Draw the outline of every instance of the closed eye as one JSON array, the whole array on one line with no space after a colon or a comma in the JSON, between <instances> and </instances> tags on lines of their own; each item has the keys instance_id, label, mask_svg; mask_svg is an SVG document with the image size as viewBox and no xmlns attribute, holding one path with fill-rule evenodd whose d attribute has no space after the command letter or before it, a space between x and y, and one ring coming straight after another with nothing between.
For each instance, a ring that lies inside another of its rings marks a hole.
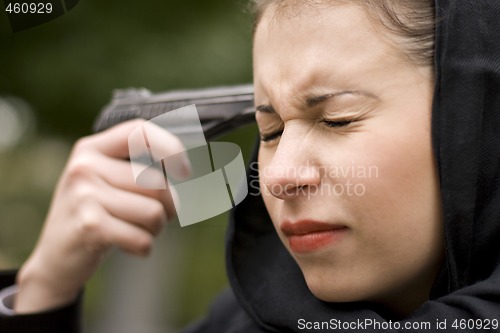
<instances>
[{"instance_id":1,"label":"closed eye","mask_svg":"<svg viewBox=\"0 0 500 333\"><path fill-rule=\"evenodd\" d=\"M326 125L326 126L334 128L344 127L352 123L354 121L350 120L332 121L330 121L325 119L321 121Z\"/></svg>"},{"instance_id":2,"label":"closed eye","mask_svg":"<svg viewBox=\"0 0 500 333\"><path fill-rule=\"evenodd\" d=\"M349 125L354 122L351 120L333 121L325 120L325 119L321 121L328 127L333 128L339 128L344 127ZM261 135L261 141L264 142L270 142L275 140L279 138L282 134L284 130L282 129L280 130L269 134L263 135Z\"/></svg>"},{"instance_id":3,"label":"closed eye","mask_svg":"<svg viewBox=\"0 0 500 333\"><path fill-rule=\"evenodd\" d=\"M269 134L263 135L261 135L261 141L264 142L269 142L278 139L282 134L284 130L282 129L280 130Z\"/></svg>"}]
</instances>

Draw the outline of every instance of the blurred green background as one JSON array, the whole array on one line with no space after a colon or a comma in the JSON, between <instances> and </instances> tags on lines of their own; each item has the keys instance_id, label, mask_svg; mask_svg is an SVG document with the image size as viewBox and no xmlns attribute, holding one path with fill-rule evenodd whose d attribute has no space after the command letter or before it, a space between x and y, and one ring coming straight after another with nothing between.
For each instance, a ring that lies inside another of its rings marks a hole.
<instances>
[{"instance_id":1,"label":"blurred green background","mask_svg":"<svg viewBox=\"0 0 500 333\"><path fill-rule=\"evenodd\" d=\"M102 107L110 100L114 88L145 87L156 92L175 89L228 85L251 82L251 18L245 0L181 0L154 1L82 0L71 12L50 22L22 32L11 33L5 12L0 14L0 269L16 268L26 259L35 244L50 202L52 192L74 142L77 138L90 134L93 121ZM87 287L85 301L85 323L87 332L174 332L204 314L214 295L227 285L225 274L223 249L226 215L182 229L177 222L169 226L158 241L151 259L140 260L113 252ZM256 131L254 125L221 139L238 143L248 158Z\"/></svg>"}]
</instances>

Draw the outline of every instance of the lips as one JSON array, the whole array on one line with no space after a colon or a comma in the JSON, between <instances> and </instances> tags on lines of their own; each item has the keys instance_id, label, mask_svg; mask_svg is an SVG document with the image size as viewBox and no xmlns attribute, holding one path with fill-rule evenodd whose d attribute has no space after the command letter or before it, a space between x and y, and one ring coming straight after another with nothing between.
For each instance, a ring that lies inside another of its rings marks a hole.
<instances>
[{"instance_id":1,"label":"lips","mask_svg":"<svg viewBox=\"0 0 500 333\"><path fill-rule=\"evenodd\" d=\"M290 248L293 252L302 253L314 252L320 249L338 242L346 235L348 229L345 225L332 224L309 220L304 220L293 223L289 222L283 222L280 226L281 231L284 233L288 240Z\"/></svg>"}]
</instances>

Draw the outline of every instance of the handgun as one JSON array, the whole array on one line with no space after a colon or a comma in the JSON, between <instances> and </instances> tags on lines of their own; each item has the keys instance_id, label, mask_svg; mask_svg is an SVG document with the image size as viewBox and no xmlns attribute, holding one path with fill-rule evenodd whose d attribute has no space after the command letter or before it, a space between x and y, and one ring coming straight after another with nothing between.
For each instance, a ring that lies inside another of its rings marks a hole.
<instances>
[{"instance_id":1,"label":"handgun","mask_svg":"<svg viewBox=\"0 0 500 333\"><path fill-rule=\"evenodd\" d=\"M93 130L99 132L127 120L138 118L149 120L168 112L195 103L206 140L211 140L221 135L251 123L255 121L255 114L253 84L185 90L178 90L159 93L153 93L144 88L134 88L115 90L111 102L105 106L94 123ZM176 124L172 130L173 134L187 134L197 129L192 126Z\"/></svg>"}]
</instances>

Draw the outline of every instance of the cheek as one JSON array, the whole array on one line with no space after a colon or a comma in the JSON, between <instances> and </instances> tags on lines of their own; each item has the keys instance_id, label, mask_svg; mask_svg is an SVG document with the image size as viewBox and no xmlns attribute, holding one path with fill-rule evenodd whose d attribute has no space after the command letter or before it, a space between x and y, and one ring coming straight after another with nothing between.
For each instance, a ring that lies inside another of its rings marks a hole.
<instances>
[{"instance_id":1,"label":"cheek","mask_svg":"<svg viewBox=\"0 0 500 333\"><path fill-rule=\"evenodd\" d=\"M360 241L366 245L366 258L386 268L390 267L392 272L396 272L391 283L394 285L413 276L420 276L424 273L429 274L437 266L443 247L440 196L437 170L433 155L430 132L427 127L427 121L417 119L413 121L401 122L394 128L376 134L364 140L364 148L359 147L363 154L357 154L364 164L377 167L377 177L371 177L364 180L366 191L364 196L357 197L350 202L350 210L360 224Z\"/></svg>"},{"instance_id":2,"label":"cheek","mask_svg":"<svg viewBox=\"0 0 500 333\"><path fill-rule=\"evenodd\" d=\"M427 224L425 219L418 218L428 215L433 216L439 200L439 191L437 171L433 155L430 133L427 129L426 123L420 124L413 122L411 129L403 121L398 128L390 129L366 139L365 154L365 163L376 168L376 177L366 178L366 186L367 192L364 199L360 198L368 209L366 213L378 215L384 219L377 223L385 223L382 221L397 221L393 228L395 229L398 224L407 224L411 227L411 221L422 221L412 228L419 228Z\"/></svg>"},{"instance_id":3,"label":"cheek","mask_svg":"<svg viewBox=\"0 0 500 333\"><path fill-rule=\"evenodd\" d=\"M329 272L340 279L336 282L346 288L331 287L339 296L355 285L361 296L376 295L405 284L417 277L428 282L439 266L443 250L443 239L439 185L432 147L428 119L419 118L418 113L416 117L400 120L389 128L380 123L354 135L343 145L336 146L335 158L323 159L325 163L349 170L354 165L359 172L351 176L348 180L353 184L361 184L364 190L362 195L329 198L345 213L345 217L353 223L353 241L344 248L343 256L349 259L345 266L337 262L337 270L332 266ZM326 265L311 266L321 271L311 270L308 275L309 281L313 281L320 276L329 275L324 272ZM317 290L324 292L329 283L319 279ZM346 179L330 179L331 182L345 182ZM353 276L363 277L355 280ZM328 156L326 152L322 152L323 156Z\"/></svg>"}]
</instances>

